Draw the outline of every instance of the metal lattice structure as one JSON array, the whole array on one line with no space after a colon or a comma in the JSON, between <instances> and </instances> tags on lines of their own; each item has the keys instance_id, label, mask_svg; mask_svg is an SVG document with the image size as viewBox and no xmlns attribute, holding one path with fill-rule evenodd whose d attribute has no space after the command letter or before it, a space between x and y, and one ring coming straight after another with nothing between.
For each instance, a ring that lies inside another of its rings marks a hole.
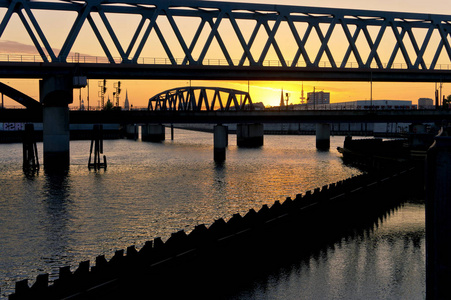
<instances>
[{"instance_id":1,"label":"metal lattice structure","mask_svg":"<svg viewBox=\"0 0 451 300\"><path fill-rule=\"evenodd\" d=\"M411 13L386 12L279 5L255 4L210 1L164 0L82 0L66 1L0 0L0 8L7 9L0 21L0 40L13 15L17 14L39 54L40 60L44 62L100 62L92 57L71 56L75 42L99 43L108 62L112 63L190 65L222 65L230 67L242 67L319 68L343 69L350 68L382 70L405 69L420 71L443 69L443 64L451 66L451 48L450 44L451 16ZM75 13L76 17L57 55L35 15L36 11L46 11L56 14L62 11ZM130 34L128 43L121 42L109 17L114 14L131 15L140 18L137 27ZM156 34L157 40L166 58L143 58L143 51L148 45L152 33ZM96 41L79 41L82 26L87 26L95 34ZM184 25L194 28L194 35L188 38L182 33ZM337 54L336 34L340 36L345 50ZM218 59L207 58L214 43ZM176 37L170 42L166 31ZM180 49L181 57L177 57L174 48ZM290 49L290 54L284 53L283 47ZM316 49L312 50L308 46L316 43ZM383 44L388 35L391 43ZM234 43L228 43L230 35ZM178 21L183 18L183 27ZM257 39L262 43L257 48ZM286 30L281 37L282 27ZM113 57L116 52L120 58Z\"/></svg>"},{"instance_id":2,"label":"metal lattice structure","mask_svg":"<svg viewBox=\"0 0 451 300\"><path fill-rule=\"evenodd\" d=\"M148 110L153 111L199 111L204 110L209 111L218 110L222 111L239 110L253 110L253 105L249 93L233 89L206 87L181 87L173 89L167 90L156 95L149 99L148 106Z\"/></svg>"}]
</instances>

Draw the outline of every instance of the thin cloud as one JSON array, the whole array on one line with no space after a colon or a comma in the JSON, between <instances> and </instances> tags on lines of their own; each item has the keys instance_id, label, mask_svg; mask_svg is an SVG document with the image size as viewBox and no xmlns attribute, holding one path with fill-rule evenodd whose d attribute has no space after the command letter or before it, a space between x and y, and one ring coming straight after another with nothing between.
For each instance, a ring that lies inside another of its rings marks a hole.
<instances>
[{"instance_id":1,"label":"thin cloud","mask_svg":"<svg viewBox=\"0 0 451 300\"><path fill-rule=\"evenodd\" d=\"M23 44L18 42L5 40L1 40L0 43L0 53L11 54L38 54L38 52L34 46L32 45Z\"/></svg>"},{"instance_id":2,"label":"thin cloud","mask_svg":"<svg viewBox=\"0 0 451 300\"><path fill-rule=\"evenodd\" d=\"M39 55L39 53L35 46L14 41L6 40L0 40L0 53L2 54L21 55ZM55 55L59 55L60 49L56 49L54 48L52 49ZM79 53L80 57L94 57L91 55L85 54ZM70 51L70 55L74 55L74 53Z\"/></svg>"}]
</instances>

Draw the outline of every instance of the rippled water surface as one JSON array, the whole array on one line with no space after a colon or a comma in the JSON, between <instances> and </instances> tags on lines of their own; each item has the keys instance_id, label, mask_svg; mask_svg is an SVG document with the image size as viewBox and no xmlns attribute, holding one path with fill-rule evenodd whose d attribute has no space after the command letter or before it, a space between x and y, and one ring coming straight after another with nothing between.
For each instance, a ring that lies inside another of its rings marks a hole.
<instances>
[{"instance_id":1,"label":"rippled water surface","mask_svg":"<svg viewBox=\"0 0 451 300\"><path fill-rule=\"evenodd\" d=\"M275 201L359 174L359 170L343 165L339 154L335 149L343 144L343 137L332 137L330 152L318 152L315 148L315 136L265 136L265 145L258 149L238 149L234 135L230 136L226 162L220 166L213 162L213 134L176 130L174 141L167 140L163 143L150 143L126 140L104 141L104 152L108 160L108 169L96 172L87 169L90 141L71 141L71 165L67 175L49 175L42 171L34 176L25 176L21 167L22 149L21 144L2 144L0 154L0 281L2 297L12 292L15 281L27 278L32 281L39 273L51 273L51 279L56 278L60 266L70 265L75 268L81 260L94 260L96 256L103 254L108 258L117 250L132 245L140 247L148 240L158 237L167 238L171 233L182 229L188 232L198 224L211 224L215 219L231 217L235 213L246 213L250 208L258 209L264 204L271 204ZM344 240L329 249L324 249L321 255L279 271L246 287L237 295L235 299L400 299L407 295L409 299L424 299L424 204L407 204L391 215L370 234ZM42 144L38 144L38 152L42 158Z\"/></svg>"}]
</instances>

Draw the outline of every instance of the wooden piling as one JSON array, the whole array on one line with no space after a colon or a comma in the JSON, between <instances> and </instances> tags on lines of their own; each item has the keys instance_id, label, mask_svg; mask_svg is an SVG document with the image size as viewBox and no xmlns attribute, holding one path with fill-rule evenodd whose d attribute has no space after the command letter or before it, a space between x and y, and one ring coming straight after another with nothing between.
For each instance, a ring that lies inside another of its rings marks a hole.
<instances>
[{"instance_id":1,"label":"wooden piling","mask_svg":"<svg viewBox=\"0 0 451 300\"><path fill-rule=\"evenodd\" d=\"M102 168L106 169L107 168L107 164L106 157L107 156L103 155L103 163L101 163L100 156L100 154L103 154L103 125L94 125L93 130L93 136L91 142L89 159L88 164L88 168L93 168L96 170ZM94 149L94 158L92 163L91 160L93 152L93 147Z\"/></svg>"},{"instance_id":2,"label":"wooden piling","mask_svg":"<svg viewBox=\"0 0 451 300\"><path fill-rule=\"evenodd\" d=\"M34 125L32 124L26 124L24 133L23 138L23 169L27 171L36 171L40 168L37 149L35 136Z\"/></svg>"}]
</instances>

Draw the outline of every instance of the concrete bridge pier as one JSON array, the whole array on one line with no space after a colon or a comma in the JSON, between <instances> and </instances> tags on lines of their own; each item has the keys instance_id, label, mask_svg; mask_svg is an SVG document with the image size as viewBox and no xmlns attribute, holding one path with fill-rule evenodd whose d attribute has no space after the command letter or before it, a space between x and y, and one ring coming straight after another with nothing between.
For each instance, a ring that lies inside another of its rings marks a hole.
<instances>
[{"instance_id":1,"label":"concrete bridge pier","mask_svg":"<svg viewBox=\"0 0 451 300\"><path fill-rule=\"evenodd\" d=\"M125 137L128 139L132 139L137 140L138 138L138 128L137 124L128 124L126 125L125 126Z\"/></svg>"},{"instance_id":2,"label":"concrete bridge pier","mask_svg":"<svg viewBox=\"0 0 451 300\"><path fill-rule=\"evenodd\" d=\"M70 142L69 119L69 109L68 105L73 102L73 78L66 76L54 76L40 80L40 100L43 105L43 145L44 167L47 169L68 169L70 162Z\"/></svg>"},{"instance_id":3,"label":"concrete bridge pier","mask_svg":"<svg viewBox=\"0 0 451 300\"><path fill-rule=\"evenodd\" d=\"M319 150L329 150L330 148L330 124L322 123L317 123L316 126L316 148Z\"/></svg>"},{"instance_id":4,"label":"concrete bridge pier","mask_svg":"<svg viewBox=\"0 0 451 300\"><path fill-rule=\"evenodd\" d=\"M451 279L451 206L450 202L451 196L451 156L451 131L443 131L436 137L433 146L427 151L426 192L426 297L428 300L443 299L451 299L451 290L449 286Z\"/></svg>"},{"instance_id":5,"label":"concrete bridge pier","mask_svg":"<svg viewBox=\"0 0 451 300\"><path fill-rule=\"evenodd\" d=\"M263 146L264 140L264 126L260 122L255 124L237 124L237 146L240 147L250 147L250 148Z\"/></svg>"},{"instance_id":6,"label":"concrete bridge pier","mask_svg":"<svg viewBox=\"0 0 451 300\"><path fill-rule=\"evenodd\" d=\"M228 142L228 130L227 126L222 125L218 124L218 125L214 126L214 161L220 163L225 161L226 159L226 149Z\"/></svg>"},{"instance_id":7,"label":"concrete bridge pier","mask_svg":"<svg viewBox=\"0 0 451 300\"><path fill-rule=\"evenodd\" d=\"M141 131L142 137L142 141L159 142L161 142L165 140L165 126L161 124L148 124L142 126L142 133Z\"/></svg>"}]
</instances>

